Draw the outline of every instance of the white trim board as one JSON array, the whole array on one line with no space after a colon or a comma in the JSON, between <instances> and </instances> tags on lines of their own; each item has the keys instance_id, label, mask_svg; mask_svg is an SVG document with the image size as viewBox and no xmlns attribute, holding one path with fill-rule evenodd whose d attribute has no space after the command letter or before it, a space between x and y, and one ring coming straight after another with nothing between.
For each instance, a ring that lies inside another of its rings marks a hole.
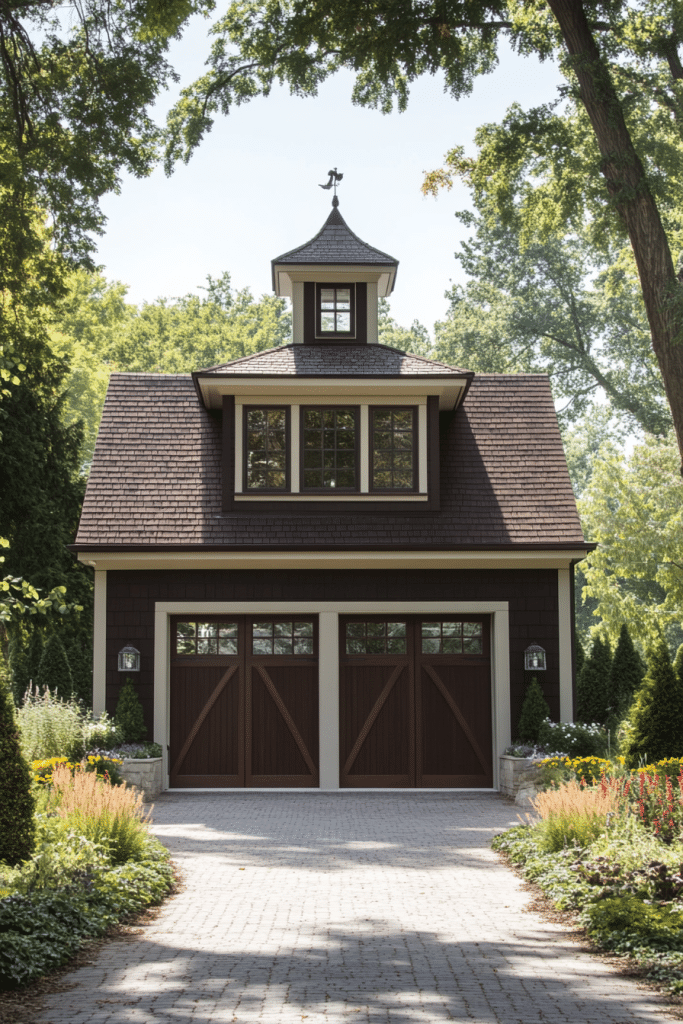
<instances>
[{"instance_id":1,"label":"white trim board","mask_svg":"<svg viewBox=\"0 0 683 1024\"><path fill-rule=\"evenodd\" d=\"M183 569L323 569L476 569L531 568L568 569L572 561L584 559L586 549L555 550L549 549L527 550L480 550L357 551L352 549L329 551L241 551L237 550L219 551L184 550L180 551L110 551L93 549L79 552L78 560L99 569L168 569L176 571Z\"/></svg>"},{"instance_id":2,"label":"white trim board","mask_svg":"<svg viewBox=\"0 0 683 1024\"><path fill-rule=\"evenodd\" d=\"M170 619L171 615L248 614L319 615L319 734L320 744L319 763L320 785L318 792L339 792L339 676L338 619L340 614L434 615L491 614L491 676L492 700L493 788L499 787L499 756L510 743L509 608L507 601L467 602L425 601L421 602L353 602L273 601L233 602L209 601L155 602L154 739L162 746L164 786L169 787L168 746L170 742Z\"/></svg>"}]
</instances>

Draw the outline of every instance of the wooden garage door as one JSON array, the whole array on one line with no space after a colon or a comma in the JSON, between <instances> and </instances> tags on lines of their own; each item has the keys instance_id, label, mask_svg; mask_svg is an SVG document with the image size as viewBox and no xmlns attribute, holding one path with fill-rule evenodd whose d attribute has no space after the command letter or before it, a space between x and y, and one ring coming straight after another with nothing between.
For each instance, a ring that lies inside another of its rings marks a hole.
<instances>
[{"instance_id":1,"label":"wooden garage door","mask_svg":"<svg viewBox=\"0 0 683 1024\"><path fill-rule=\"evenodd\" d=\"M460 787L489 788L493 785L492 756L491 689L488 618L454 617L412 618L347 617L340 621L340 784L344 787Z\"/></svg>"},{"instance_id":2,"label":"wooden garage door","mask_svg":"<svg viewBox=\"0 0 683 1024\"><path fill-rule=\"evenodd\" d=\"M171 787L218 787L261 786L314 787L318 785L318 686L317 625L313 618L245 617L179 617L172 620L170 775Z\"/></svg>"}]
</instances>

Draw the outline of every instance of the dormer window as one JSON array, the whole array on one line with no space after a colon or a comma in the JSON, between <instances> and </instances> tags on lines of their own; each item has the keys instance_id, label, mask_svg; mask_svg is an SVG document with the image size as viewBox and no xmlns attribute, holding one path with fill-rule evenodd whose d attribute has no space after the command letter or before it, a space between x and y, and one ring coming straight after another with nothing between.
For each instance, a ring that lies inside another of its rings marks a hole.
<instances>
[{"instance_id":1,"label":"dormer window","mask_svg":"<svg viewBox=\"0 0 683 1024\"><path fill-rule=\"evenodd\" d=\"M302 408L303 491L358 491L357 464L358 408L328 407Z\"/></svg>"},{"instance_id":2,"label":"dormer window","mask_svg":"<svg viewBox=\"0 0 683 1024\"><path fill-rule=\"evenodd\" d=\"M318 337L333 340L336 336L345 339L355 336L355 286L351 284L341 286L322 284L318 284L316 288L316 333Z\"/></svg>"},{"instance_id":3,"label":"dormer window","mask_svg":"<svg viewBox=\"0 0 683 1024\"><path fill-rule=\"evenodd\" d=\"M245 454L245 470L246 490L251 491L285 491L289 488L288 467L289 432L288 427L289 411L288 407L254 407L244 406L244 430L246 439Z\"/></svg>"},{"instance_id":4,"label":"dormer window","mask_svg":"<svg viewBox=\"0 0 683 1024\"><path fill-rule=\"evenodd\" d=\"M416 471L417 465L415 408L377 407L371 409L371 435L372 439L371 488L375 491L408 491L416 489Z\"/></svg>"}]
</instances>

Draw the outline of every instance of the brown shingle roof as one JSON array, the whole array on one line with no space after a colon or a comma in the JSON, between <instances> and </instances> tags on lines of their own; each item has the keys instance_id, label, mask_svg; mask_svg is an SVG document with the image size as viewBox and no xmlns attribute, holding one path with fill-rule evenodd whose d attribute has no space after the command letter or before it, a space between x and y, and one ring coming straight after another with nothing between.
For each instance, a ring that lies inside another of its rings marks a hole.
<instances>
[{"instance_id":1,"label":"brown shingle roof","mask_svg":"<svg viewBox=\"0 0 683 1024\"><path fill-rule=\"evenodd\" d=\"M199 401L189 375L112 374L77 538L77 545L90 547L139 545L218 546L267 549L360 548L425 548L440 549L506 545L583 544L582 532L569 479L548 380L542 375L478 375L441 441L441 511L418 514L307 514L288 505L278 514L223 513L221 507L221 423Z\"/></svg>"},{"instance_id":2,"label":"brown shingle roof","mask_svg":"<svg viewBox=\"0 0 683 1024\"><path fill-rule=\"evenodd\" d=\"M459 369L444 363L405 353L391 347L377 344L359 345L326 343L318 345L289 344L236 359L224 364L199 371L194 376L213 374L232 376L252 375L309 377L314 376L343 376L347 377L374 376L431 376L435 375L472 376L471 371Z\"/></svg>"},{"instance_id":3,"label":"brown shingle roof","mask_svg":"<svg viewBox=\"0 0 683 1024\"><path fill-rule=\"evenodd\" d=\"M342 264L376 266L398 266L398 261L389 255L371 246L360 239L348 226L337 208L333 208L323 227L314 238L302 245L281 255L272 261L273 266L280 264L301 265L299 264L333 265Z\"/></svg>"}]
</instances>

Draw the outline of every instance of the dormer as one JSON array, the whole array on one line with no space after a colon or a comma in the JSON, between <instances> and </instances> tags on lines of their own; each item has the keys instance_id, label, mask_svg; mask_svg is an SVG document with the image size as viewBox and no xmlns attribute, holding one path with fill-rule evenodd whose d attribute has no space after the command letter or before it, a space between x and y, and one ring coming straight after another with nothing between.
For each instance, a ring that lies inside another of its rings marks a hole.
<instances>
[{"instance_id":1,"label":"dormer","mask_svg":"<svg viewBox=\"0 0 683 1024\"><path fill-rule=\"evenodd\" d=\"M294 344L323 344L327 343L378 344L378 299L390 295L393 290L398 266L398 260L362 241L351 231L339 211L339 199L335 196L332 202L333 208L323 227L312 240L272 260L273 288L277 295L289 297L292 303Z\"/></svg>"},{"instance_id":2,"label":"dormer","mask_svg":"<svg viewBox=\"0 0 683 1024\"><path fill-rule=\"evenodd\" d=\"M440 419L451 417L464 398L473 376L471 372L378 344L378 298L391 294L399 262L356 237L340 215L336 195L330 216L314 239L272 261L275 293L292 297L294 343L193 373L197 393L206 408L221 412L223 427L222 501L223 512L280 513L287 507L298 512L424 512L440 508Z\"/></svg>"}]
</instances>

